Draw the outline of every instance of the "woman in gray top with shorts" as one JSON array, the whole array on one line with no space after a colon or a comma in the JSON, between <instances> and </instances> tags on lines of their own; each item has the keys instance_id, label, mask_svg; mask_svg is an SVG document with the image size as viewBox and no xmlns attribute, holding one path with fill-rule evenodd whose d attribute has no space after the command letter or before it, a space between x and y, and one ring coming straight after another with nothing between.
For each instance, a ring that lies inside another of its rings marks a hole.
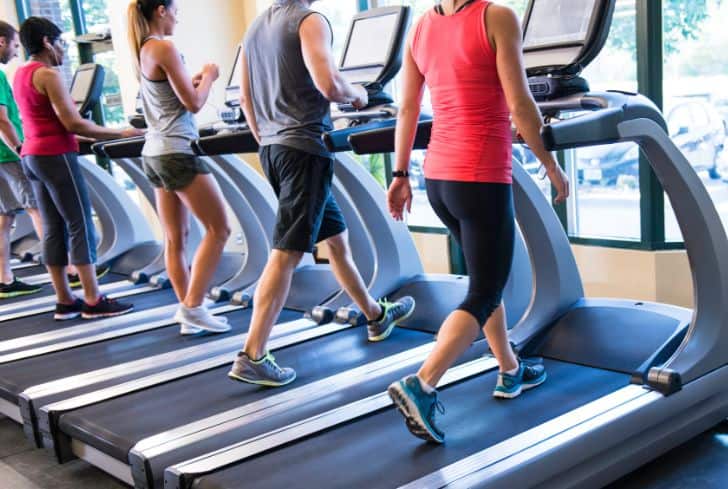
<instances>
[{"instance_id":1,"label":"woman in gray top with shorts","mask_svg":"<svg viewBox=\"0 0 728 489\"><path fill-rule=\"evenodd\" d=\"M198 75L190 77L174 44L163 37L174 34L178 11L175 0L137 0L131 2L128 9L129 39L141 85L141 97L148 130L142 154L145 173L155 187L156 204L165 235L165 253L166 269L180 303L175 319L181 323L181 334L193 334L203 331L222 333L230 329L225 319L211 315L203 304L204 297L230 234L224 203L217 183L211 175L204 161L195 156L189 144L199 136L192 113L197 113L205 105L212 85L219 75L218 67L213 64L206 64ZM186 262L184 249L188 229L189 211L205 226L206 233L196 253L190 270Z\"/></svg>"}]
</instances>

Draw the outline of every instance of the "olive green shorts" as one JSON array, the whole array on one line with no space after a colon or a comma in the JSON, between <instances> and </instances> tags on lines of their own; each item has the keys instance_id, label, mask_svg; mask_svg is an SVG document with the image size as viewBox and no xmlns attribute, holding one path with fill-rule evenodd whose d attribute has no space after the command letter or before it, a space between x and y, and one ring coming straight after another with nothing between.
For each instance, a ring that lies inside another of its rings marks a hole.
<instances>
[{"instance_id":1,"label":"olive green shorts","mask_svg":"<svg viewBox=\"0 0 728 489\"><path fill-rule=\"evenodd\" d=\"M154 157L143 156L143 168L147 177L154 186L158 188L163 188L169 191L175 191L183 189L189 185L198 174L209 174L210 170L207 164L200 158L194 155L184 154L171 154Z\"/></svg>"}]
</instances>

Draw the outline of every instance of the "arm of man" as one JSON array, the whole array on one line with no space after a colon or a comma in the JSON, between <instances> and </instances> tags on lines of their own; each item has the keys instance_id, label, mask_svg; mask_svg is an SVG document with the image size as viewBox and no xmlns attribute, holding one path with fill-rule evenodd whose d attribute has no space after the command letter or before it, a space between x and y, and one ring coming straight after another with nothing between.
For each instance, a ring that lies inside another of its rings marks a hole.
<instances>
[{"instance_id":1,"label":"arm of man","mask_svg":"<svg viewBox=\"0 0 728 489\"><path fill-rule=\"evenodd\" d=\"M522 34L519 20L515 13L509 8L493 4L486 11L486 28L496 53L496 63L498 73L508 106L517 129L530 149L545 167L548 175L557 192L556 203L562 202L569 196L569 184L568 180L550 152L546 149L539 133L543 125L540 111L529 89L522 54Z\"/></svg>"},{"instance_id":2,"label":"arm of man","mask_svg":"<svg viewBox=\"0 0 728 489\"><path fill-rule=\"evenodd\" d=\"M14 127L8 116L8 111L6 105L0 105L0 138L5 145L10 149L14 151L22 144Z\"/></svg>"},{"instance_id":3,"label":"arm of man","mask_svg":"<svg viewBox=\"0 0 728 489\"><path fill-rule=\"evenodd\" d=\"M308 16L301 24L299 31L304 61L317 89L322 93L325 98L332 102L339 103L351 103L357 108L365 107L368 102L368 96L366 90L361 85L354 85L346 81L337 69L331 48L332 35L329 23L320 15L315 13Z\"/></svg>"},{"instance_id":4,"label":"arm of man","mask_svg":"<svg viewBox=\"0 0 728 489\"><path fill-rule=\"evenodd\" d=\"M243 49L243 53L241 56L241 76L240 85L241 89L240 100L240 105L249 128L256 141L260 144L261 140L252 102L252 96L250 82L249 71L247 63L247 58L244 53L244 46Z\"/></svg>"}]
</instances>

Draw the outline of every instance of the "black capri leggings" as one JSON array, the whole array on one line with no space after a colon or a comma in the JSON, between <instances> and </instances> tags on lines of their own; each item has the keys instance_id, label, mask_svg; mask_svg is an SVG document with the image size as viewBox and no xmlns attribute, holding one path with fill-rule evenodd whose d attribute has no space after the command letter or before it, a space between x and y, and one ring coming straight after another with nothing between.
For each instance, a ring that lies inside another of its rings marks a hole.
<instances>
[{"instance_id":1,"label":"black capri leggings","mask_svg":"<svg viewBox=\"0 0 728 489\"><path fill-rule=\"evenodd\" d=\"M496 308L501 304L503 291L511 270L514 249L515 229L512 188L510 184L429 180L426 183L427 194L432 207L462 248L470 281L467 296L457 309L465 311L475 317L480 325L484 325Z\"/></svg>"}]
</instances>

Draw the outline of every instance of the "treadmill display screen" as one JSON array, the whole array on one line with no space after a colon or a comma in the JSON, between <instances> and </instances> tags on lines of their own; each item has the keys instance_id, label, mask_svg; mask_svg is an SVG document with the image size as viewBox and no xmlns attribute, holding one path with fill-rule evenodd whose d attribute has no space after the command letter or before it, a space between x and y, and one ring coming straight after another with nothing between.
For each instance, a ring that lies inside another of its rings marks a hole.
<instances>
[{"instance_id":1,"label":"treadmill display screen","mask_svg":"<svg viewBox=\"0 0 728 489\"><path fill-rule=\"evenodd\" d=\"M240 83L242 72L241 57L243 53L242 46L239 46L237 52L235 61L228 84L228 88L240 88Z\"/></svg>"},{"instance_id":2,"label":"treadmill display screen","mask_svg":"<svg viewBox=\"0 0 728 489\"><path fill-rule=\"evenodd\" d=\"M360 67L382 65L386 63L397 28L398 13L360 19L355 21L350 32L348 44L343 58L342 69Z\"/></svg>"},{"instance_id":3,"label":"treadmill display screen","mask_svg":"<svg viewBox=\"0 0 728 489\"><path fill-rule=\"evenodd\" d=\"M596 7L596 0L535 0L531 11L526 29L524 40L524 48L535 48L545 46L564 44L584 43L587 39L591 19Z\"/></svg>"},{"instance_id":4,"label":"treadmill display screen","mask_svg":"<svg viewBox=\"0 0 728 489\"><path fill-rule=\"evenodd\" d=\"M80 104L86 101L93 84L95 70L90 69L88 70L81 70L77 71L72 84L70 92L73 100L76 104Z\"/></svg>"}]
</instances>

